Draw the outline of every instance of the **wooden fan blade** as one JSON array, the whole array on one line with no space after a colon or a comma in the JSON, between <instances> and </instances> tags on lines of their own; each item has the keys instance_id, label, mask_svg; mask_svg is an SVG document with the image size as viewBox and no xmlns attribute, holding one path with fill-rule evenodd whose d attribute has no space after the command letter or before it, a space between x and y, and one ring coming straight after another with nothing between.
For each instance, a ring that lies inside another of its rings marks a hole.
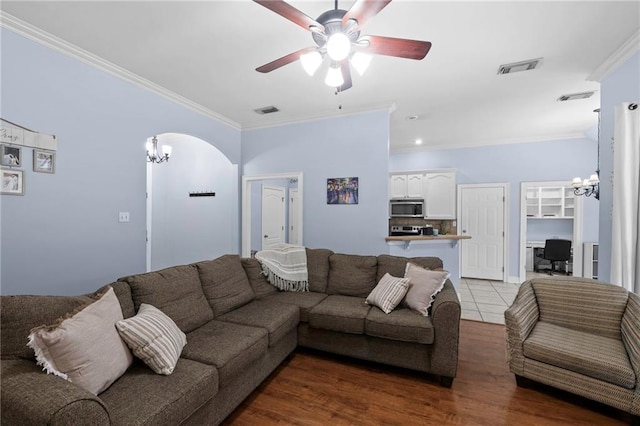
<instances>
[{"instance_id":1,"label":"wooden fan blade","mask_svg":"<svg viewBox=\"0 0 640 426\"><path fill-rule=\"evenodd\" d=\"M357 0L343 18L343 26L346 26L350 19L355 19L358 24L357 28L362 28L368 20L377 14L392 1L390 0Z\"/></svg>"},{"instance_id":2,"label":"wooden fan blade","mask_svg":"<svg viewBox=\"0 0 640 426\"><path fill-rule=\"evenodd\" d=\"M252 0L255 2L276 13L307 30L310 30L311 27L316 27L320 31L324 31L324 26L291 5L281 0Z\"/></svg>"},{"instance_id":3,"label":"wooden fan blade","mask_svg":"<svg viewBox=\"0 0 640 426\"><path fill-rule=\"evenodd\" d=\"M352 87L352 81L349 62L348 60L343 60L342 64L341 65L341 72L343 77L344 83L339 87L337 89L340 93Z\"/></svg>"},{"instance_id":4,"label":"wooden fan blade","mask_svg":"<svg viewBox=\"0 0 640 426\"><path fill-rule=\"evenodd\" d=\"M313 47L308 47L289 54L257 68L256 67L256 71L263 73L267 73L279 68L290 63L294 62L300 58L303 54L317 49Z\"/></svg>"},{"instance_id":5,"label":"wooden fan blade","mask_svg":"<svg viewBox=\"0 0 640 426\"><path fill-rule=\"evenodd\" d=\"M431 42L406 39L395 38L379 36L363 36L359 40L367 40L370 46L356 47L356 49L369 53L418 60L423 59L429 51L431 47Z\"/></svg>"}]
</instances>

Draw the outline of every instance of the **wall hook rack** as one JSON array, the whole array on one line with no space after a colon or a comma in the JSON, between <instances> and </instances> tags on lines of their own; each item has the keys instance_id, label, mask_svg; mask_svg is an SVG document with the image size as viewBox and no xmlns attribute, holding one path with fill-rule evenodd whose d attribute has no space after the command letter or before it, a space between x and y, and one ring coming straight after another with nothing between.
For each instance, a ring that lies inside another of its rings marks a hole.
<instances>
[{"instance_id":1,"label":"wall hook rack","mask_svg":"<svg viewBox=\"0 0 640 426\"><path fill-rule=\"evenodd\" d=\"M189 197L213 197L216 195L215 192L189 192Z\"/></svg>"}]
</instances>

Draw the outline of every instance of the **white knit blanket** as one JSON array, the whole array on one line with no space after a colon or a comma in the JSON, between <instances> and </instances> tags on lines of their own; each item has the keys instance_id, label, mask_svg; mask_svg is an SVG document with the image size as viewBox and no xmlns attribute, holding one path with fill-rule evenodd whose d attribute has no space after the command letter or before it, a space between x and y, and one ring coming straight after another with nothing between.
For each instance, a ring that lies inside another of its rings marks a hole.
<instances>
[{"instance_id":1,"label":"white knit blanket","mask_svg":"<svg viewBox=\"0 0 640 426\"><path fill-rule=\"evenodd\" d=\"M277 244L270 248L257 252L255 256L262 266L262 272L270 283L281 290L290 291L309 291L308 286L308 277L306 251L305 246L300 246L288 244Z\"/></svg>"}]
</instances>

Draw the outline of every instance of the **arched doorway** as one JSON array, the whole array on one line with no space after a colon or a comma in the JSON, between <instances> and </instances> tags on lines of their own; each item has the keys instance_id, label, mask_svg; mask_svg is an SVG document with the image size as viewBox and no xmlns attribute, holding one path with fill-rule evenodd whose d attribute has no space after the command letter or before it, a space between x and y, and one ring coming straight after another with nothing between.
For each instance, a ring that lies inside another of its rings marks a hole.
<instances>
[{"instance_id":1,"label":"arched doorway","mask_svg":"<svg viewBox=\"0 0 640 426\"><path fill-rule=\"evenodd\" d=\"M227 253L236 253L238 248L238 168L217 148L205 141L189 135L172 133L157 135L159 146L165 144L172 146L173 150L169 161L161 164L147 163L147 271L156 270L171 266L190 263L214 258Z\"/></svg>"}]
</instances>

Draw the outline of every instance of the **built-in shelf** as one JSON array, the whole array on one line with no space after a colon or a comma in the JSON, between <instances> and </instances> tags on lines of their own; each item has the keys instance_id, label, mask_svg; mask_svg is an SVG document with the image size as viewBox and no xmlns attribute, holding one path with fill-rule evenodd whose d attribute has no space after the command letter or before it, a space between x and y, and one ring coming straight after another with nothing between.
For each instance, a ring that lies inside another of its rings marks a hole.
<instances>
[{"instance_id":1,"label":"built-in shelf","mask_svg":"<svg viewBox=\"0 0 640 426\"><path fill-rule=\"evenodd\" d=\"M544 219L573 218L574 214L574 195L572 187L558 186L550 186L548 187L528 187L526 195L526 211L527 218Z\"/></svg>"},{"instance_id":2,"label":"built-in shelf","mask_svg":"<svg viewBox=\"0 0 640 426\"><path fill-rule=\"evenodd\" d=\"M584 257L583 276L587 278L598 279L598 259L599 255L598 251L599 247L598 243L584 243Z\"/></svg>"},{"instance_id":3,"label":"built-in shelf","mask_svg":"<svg viewBox=\"0 0 640 426\"><path fill-rule=\"evenodd\" d=\"M439 235L437 236L390 236L385 238L385 241L389 244L400 244L404 246L403 248L407 250L409 249L412 243L423 243L446 242L450 243L452 247L456 246L459 240L467 239L471 239L471 236L465 235Z\"/></svg>"}]
</instances>

